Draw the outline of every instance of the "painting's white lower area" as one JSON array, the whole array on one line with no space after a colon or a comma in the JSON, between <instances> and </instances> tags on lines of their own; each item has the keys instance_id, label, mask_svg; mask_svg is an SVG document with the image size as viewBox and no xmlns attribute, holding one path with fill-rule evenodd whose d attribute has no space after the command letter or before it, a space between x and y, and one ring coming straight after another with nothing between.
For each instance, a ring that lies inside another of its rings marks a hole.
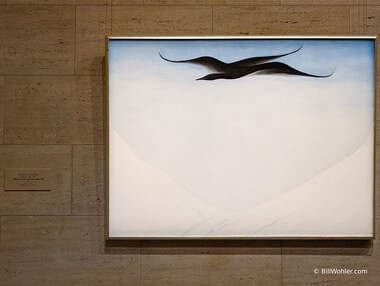
<instances>
[{"instance_id":1,"label":"painting's white lower area","mask_svg":"<svg viewBox=\"0 0 380 286\"><path fill-rule=\"evenodd\" d=\"M141 160L111 126L110 130L109 211L109 237L116 237L369 237L373 235L373 206L372 202L373 192L373 176L371 162L373 162L373 138L372 133L362 145L353 153L299 186L273 197L262 203L244 211L233 211L214 206L195 197L168 177L165 173Z\"/></svg>"}]
</instances>

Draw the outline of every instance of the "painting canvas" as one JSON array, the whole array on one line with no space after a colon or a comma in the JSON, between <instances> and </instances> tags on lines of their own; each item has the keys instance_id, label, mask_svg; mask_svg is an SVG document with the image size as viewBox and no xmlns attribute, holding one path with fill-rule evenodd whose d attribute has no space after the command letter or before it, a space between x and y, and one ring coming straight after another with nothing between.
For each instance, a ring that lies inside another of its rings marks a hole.
<instances>
[{"instance_id":1,"label":"painting canvas","mask_svg":"<svg viewBox=\"0 0 380 286\"><path fill-rule=\"evenodd\" d=\"M108 39L108 225L108 238L358 238L369 238L373 237L375 54L375 39L370 37L349 37L223 38L112 38Z\"/></svg>"}]
</instances>

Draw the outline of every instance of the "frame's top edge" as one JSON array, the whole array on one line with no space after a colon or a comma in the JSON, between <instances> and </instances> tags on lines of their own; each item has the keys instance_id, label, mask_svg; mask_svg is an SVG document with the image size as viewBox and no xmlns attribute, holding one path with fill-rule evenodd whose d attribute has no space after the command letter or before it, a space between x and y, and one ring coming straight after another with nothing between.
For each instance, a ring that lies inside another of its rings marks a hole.
<instances>
[{"instance_id":1,"label":"frame's top edge","mask_svg":"<svg viewBox=\"0 0 380 286\"><path fill-rule=\"evenodd\" d=\"M137 37L107 36L107 40L177 40L175 39L182 40L187 40L208 39L212 40L215 39L237 39L241 40L248 39L365 39L369 40L373 39L373 40L377 39L377 36L359 36L352 35L348 36L155 36L141 37Z\"/></svg>"}]
</instances>

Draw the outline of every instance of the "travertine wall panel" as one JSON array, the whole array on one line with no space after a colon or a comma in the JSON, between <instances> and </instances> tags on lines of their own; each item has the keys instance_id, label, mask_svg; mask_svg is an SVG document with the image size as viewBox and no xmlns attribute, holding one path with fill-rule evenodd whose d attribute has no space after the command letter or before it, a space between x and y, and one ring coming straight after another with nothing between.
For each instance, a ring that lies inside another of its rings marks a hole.
<instances>
[{"instance_id":1,"label":"travertine wall panel","mask_svg":"<svg viewBox=\"0 0 380 286\"><path fill-rule=\"evenodd\" d=\"M104 242L104 188L103 89L103 58L105 54L105 36L148 36L269 35L378 35L380 31L380 0L141 0L0 0L0 281L1 285L202 285L337 285L352 285L377 286L380 282L380 244L378 239L372 242L357 241L152 241ZM52 190L48 192L4 192L4 168L42 168L52 168ZM369 273L361 275L328 275L314 274L314 270L324 268L366 269ZM376 200L376 233L380 232L380 200ZM380 158L377 151L377 166Z\"/></svg>"},{"instance_id":2,"label":"travertine wall panel","mask_svg":"<svg viewBox=\"0 0 380 286\"><path fill-rule=\"evenodd\" d=\"M0 253L0 276L2 280L2 286L58 286L77 285L84 286L113 285L117 286L122 285L139 285L140 276L139 269L139 255L107 255L103 254L99 255L49 255L31 256L27 254L12 254Z\"/></svg>"},{"instance_id":3,"label":"travertine wall panel","mask_svg":"<svg viewBox=\"0 0 380 286\"><path fill-rule=\"evenodd\" d=\"M102 77L76 76L13 76L6 79L7 88L5 118L5 134L4 143L12 144L98 144L103 142L103 116Z\"/></svg>"},{"instance_id":4,"label":"travertine wall panel","mask_svg":"<svg viewBox=\"0 0 380 286\"><path fill-rule=\"evenodd\" d=\"M30 255L47 255L51 253L60 254L97 254L103 252L103 218L100 216L16 216L9 217L2 217L1 228L2 235L0 248L2 252L7 253L20 254L27 253Z\"/></svg>"},{"instance_id":5,"label":"travertine wall panel","mask_svg":"<svg viewBox=\"0 0 380 286\"><path fill-rule=\"evenodd\" d=\"M75 70L77 74L94 74L101 75L103 67L102 65L105 52L105 41L106 35L111 35L111 23L110 19L111 15L111 8L106 6L79 6L76 10L76 55Z\"/></svg>"},{"instance_id":6,"label":"travertine wall panel","mask_svg":"<svg viewBox=\"0 0 380 286\"><path fill-rule=\"evenodd\" d=\"M374 286L378 285L380 278L378 269L380 268L379 257L371 256L367 257L359 256L349 256L339 255L335 256L321 255L282 255L283 279L283 286L293 285L300 285L304 286L313 285L332 285L337 286L346 285L351 286L355 285L368 286ZM346 275L322 274L323 269L331 269L368 270L367 274Z\"/></svg>"},{"instance_id":7,"label":"travertine wall panel","mask_svg":"<svg viewBox=\"0 0 380 286\"><path fill-rule=\"evenodd\" d=\"M65 74L72 73L74 69L75 35L75 7L32 6L19 6L7 5L0 8L0 74Z\"/></svg>"},{"instance_id":8,"label":"travertine wall panel","mask_svg":"<svg viewBox=\"0 0 380 286\"><path fill-rule=\"evenodd\" d=\"M144 0L109 0L107 1L111 1L112 5L142 5L144 4Z\"/></svg>"},{"instance_id":9,"label":"travertine wall panel","mask_svg":"<svg viewBox=\"0 0 380 286\"><path fill-rule=\"evenodd\" d=\"M340 5L360 5L363 0L281 0L281 4L284 5L308 5L317 6Z\"/></svg>"},{"instance_id":10,"label":"travertine wall panel","mask_svg":"<svg viewBox=\"0 0 380 286\"><path fill-rule=\"evenodd\" d=\"M281 259L280 255L265 255L261 256L255 255L206 255L202 254L192 255L181 254L171 255L156 255L142 255L141 284L145 286L156 285L187 285L202 286L255 285L271 286L274 285L281 285Z\"/></svg>"},{"instance_id":11,"label":"travertine wall panel","mask_svg":"<svg viewBox=\"0 0 380 286\"><path fill-rule=\"evenodd\" d=\"M366 16L367 11L367 7L359 6L351 6L350 9L350 34L353 35L366 35L367 21L368 20Z\"/></svg>"},{"instance_id":12,"label":"travertine wall panel","mask_svg":"<svg viewBox=\"0 0 380 286\"><path fill-rule=\"evenodd\" d=\"M147 5L279 5L281 1L282 0L144 0L144 4Z\"/></svg>"},{"instance_id":13,"label":"travertine wall panel","mask_svg":"<svg viewBox=\"0 0 380 286\"><path fill-rule=\"evenodd\" d=\"M175 285L281 285L280 277L281 277L281 241L258 241L186 241L175 243L168 241L143 241L141 263L142 285Z\"/></svg>"},{"instance_id":14,"label":"travertine wall panel","mask_svg":"<svg viewBox=\"0 0 380 286\"><path fill-rule=\"evenodd\" d=\"M0 145L0 215L66 215L70 214L71 208L71 188L72 166L72 147L63 145L51 145L47 146L35 145ZM51 176L52 186L51 191L36 191L32 192L10 191L4 191L4 168L51 168Z\"/></svg>"},{"instance_id":15,"label":"travertine wall panel","mask_svg":"<svg viewBox=\"0 0 380 286\"><path fill-rule=\"evenodd\" d=\"M150 6L112 6L112 34L116 36L148 36L171 35L212 35L212 7L182 6L171 6L173 7L158 6L154 7Z\"/></svg>"},{"instance_id":16,"label":"travertine wall panel","mask_svg":"<svg viewBox=\"0 0 380 286\"><path fill-rule=\"evenodd\" d=\"M4 126L4 107L5 89L5 77L1 76L0 77L0 144L4 143L3 142L4 132L3 134Z\"/></svg>"},{"instance_id":17,"label":"travertine wall panel","mask_svg":"<svg viewBox=\"0 0 380 286\"><path fill-rule=\"evenodd\" d=\"M364 32L371 35L375 35L379 36L380 34L380 6L367 6L369 7L365 7L364 18L365 19L362 24L365 27ZM380 68L380 64L378 59L377 61L377 72L379 76L380 74L379 75ZM379 43L377 43L377 54L379 55L380 50L379 47Z\"/></svg>"},{"instance_id":18,"label":"travertine wall panel","mask_svg":"<svg viewBox=\"0 0 380 286\"><path fill-rule=\"evenodd\" d=\"M73 186L72 209L72 214L77 215L102 215L103 213L104 198L103 169L104 159L103 161L104 154L102 145L75 145L73 151Z\"/></svg>"},{"instance_id":19,"label":"travertine wall panel","mask_svg":"<svg viewBox=\"0 0 380 286\"><path fill-rule=\"evenodd\" d=\"M308 6L296 7L292 6L284 7L274 6L268 7L264 6L248 7L241 6L225 7L216 7L213 9L214 13L213 32L218 35L313 35L343 35L349 33L350 10L348 6L328 6L324 7L320 6Z\"/></svg>"},{"instance_id":20,"label":"travertine wall panel","mask_svg":"<svg viewBox=\"0 0 380 286\"><path fill-rule=\"evenodd\" d=\"M99 216L42 216L36 217L19 216L15 217L3 217L1 223L1 233L5 234L1 237L0 272L2 279L2 285L125 285L138 285L140 276L139 272L140 266L139 255L108 255L104 254L103 225L103 217Z\"/></svg>"},{"instance_id":21,"label":"travertine wall panel","mask_svg":"<svg viewBox=\"0 0 380 286\"><path fill-rule=\"evenodd\" d=\"M39 5L104 5L108 4L109 0L7 0L7 4L20 4Z\"/></svg>"}]
</instances>

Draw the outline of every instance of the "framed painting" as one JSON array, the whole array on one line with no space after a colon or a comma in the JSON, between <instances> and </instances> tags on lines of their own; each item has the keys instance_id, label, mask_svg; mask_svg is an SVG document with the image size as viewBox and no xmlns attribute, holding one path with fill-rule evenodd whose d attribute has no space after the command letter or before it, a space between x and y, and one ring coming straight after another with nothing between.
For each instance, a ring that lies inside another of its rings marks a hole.
<instances>
[{"instance_id":1,"label":"framed painting","mask_svg":"<svg viewBox=\"0 0 380 286\"><path fill-rule=\"evenodd\" d=\"M168 38L157 37L153 38L107 38L107 104L106 235L107 239L291 239L298 238L371 239L374 235L374 146L375 114L375 37L214 37Z\"/></svg>"}]
</instances>

